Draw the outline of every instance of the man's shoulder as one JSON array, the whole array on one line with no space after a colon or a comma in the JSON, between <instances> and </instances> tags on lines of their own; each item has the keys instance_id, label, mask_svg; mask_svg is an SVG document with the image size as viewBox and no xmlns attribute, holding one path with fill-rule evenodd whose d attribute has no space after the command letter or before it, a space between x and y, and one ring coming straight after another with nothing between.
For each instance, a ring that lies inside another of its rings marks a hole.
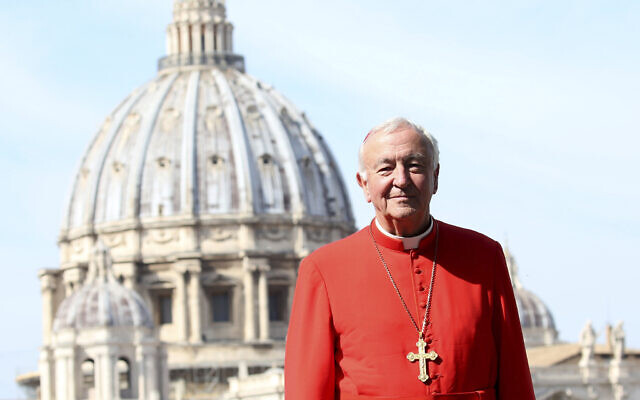
<instances>
[{"instance_id":1,"label":"man's shoulder","mask_svg":"<svg viewBox=\"0 0 640 400\"><path fill-rule=\"evenodd\" d=\"M322 246L312 252L305 258L308 262L312 262L318 266L327 265L327 261L333 261L339 259L344 261L368 244L369 236L367 231L368 227L367 226L352 234L343 238Z\"/></svg>"},{"instance_id":2,"label":"man's shoulder","mask_svg":"<svg viewBox=\"0 0 640 400\"><path fill-rule=\"evenodd\" d=\"M446 238L455 242L459 245L484 247L494 249L499 243L495 240L484 234L471 229L461 227L440 221L438 221L439 228L441 231L443 238Z\"/></svg>"}]
</instances>

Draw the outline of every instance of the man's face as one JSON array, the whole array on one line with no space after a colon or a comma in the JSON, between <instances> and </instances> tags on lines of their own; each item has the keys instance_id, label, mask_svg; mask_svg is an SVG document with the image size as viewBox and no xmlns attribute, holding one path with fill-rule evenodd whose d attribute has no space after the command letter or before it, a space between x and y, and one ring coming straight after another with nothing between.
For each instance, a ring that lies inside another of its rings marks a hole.
<instances>
[{"instance_id":1,"label":"man's face","mask_svg":"<svg viewBox=\"0 0 640 400\"><path fill-rule=\"evenodd\" d=\"M433 166L431 150L424 136L409 128L402 127L389 134L377 133L368 138L364 144L362 158L367 176L357 173L358 184L362 187L366 200L373 204L378 220L386 230L397 235L406 236L420 233L425 228L429 218L429 205L432 196L437 190L439 167L434 170Z\"/></svg>"}]
</instances>

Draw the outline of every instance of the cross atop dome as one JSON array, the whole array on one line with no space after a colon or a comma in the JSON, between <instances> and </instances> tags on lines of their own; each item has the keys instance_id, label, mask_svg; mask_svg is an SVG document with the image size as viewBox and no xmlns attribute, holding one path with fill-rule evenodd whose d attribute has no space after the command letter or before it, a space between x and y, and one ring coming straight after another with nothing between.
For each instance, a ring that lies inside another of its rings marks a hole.
<instances>
[{"instance_id":1,"label":"cross atop dome","mask_svg":"<svg viewBox=\"0 0 640 400\"><path fill-rule=\"evenodd\" d=\"M167 55L159 60L159 67L161 71L189 66L217 66L223 68L231 67L244 72L244 57L233 53L233 26L226 18L226 6L224 0L174 0L173 21L167 26Z\"/></svg>"}]
</instances>

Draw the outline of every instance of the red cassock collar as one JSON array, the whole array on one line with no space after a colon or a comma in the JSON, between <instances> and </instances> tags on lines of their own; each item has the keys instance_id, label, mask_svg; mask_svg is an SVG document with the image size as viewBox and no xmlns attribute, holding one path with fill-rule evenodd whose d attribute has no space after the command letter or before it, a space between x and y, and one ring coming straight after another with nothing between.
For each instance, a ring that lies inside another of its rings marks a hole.
<instances>
[{"instance_id":1,"label":"red cassock collar","mask_svg":"<svg viewBox=\"0 0 640 400\"><path fill-rule=\"evenodd\" d=\"M376 243L391 250L406 252L410 251L405 249L402 240L389 237L379 230L375 222L375 217L370 223L370 228ZM435 218L432 217L434 225L430 233L421 240L417 249L415 249L421 252L430 249L434 240L438 222Z\"/></svg>"}]
</instances>

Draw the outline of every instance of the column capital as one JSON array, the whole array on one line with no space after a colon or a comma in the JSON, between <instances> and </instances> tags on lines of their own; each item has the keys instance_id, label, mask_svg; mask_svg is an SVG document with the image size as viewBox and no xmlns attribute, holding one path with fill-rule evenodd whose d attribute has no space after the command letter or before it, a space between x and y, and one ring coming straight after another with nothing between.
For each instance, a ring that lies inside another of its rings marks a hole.
<instances>
[{"instance_id":1,"label":"column capital","mask_svg":"<svg viewBox=\"0 0 640 400\"><path fill-rule=\"evenodd\" d=\"M174 263L174 270L183 273L189 272L190 273L200 273L202 270L202 263L200 259L186 259L184 260L179 260Z\"/></svg>"},{"instance_id":2,"label":"column capital","mask_svg":"<svg viewBox=\"0 0 640 400\"><path fill-rule=\"evenodd\" d=\"M54 290L58 287L57 280L57 270L45 269L40 269L38 272L38 277L40 281L41 289L43 292L48 290L50 291Z\"/></svg>"},{"instance_id":3,"label":"column capital","mask_svg":"<svg viewBox=\"0 0 640 400\"><path fill-rule=\"evenodd\" d=\"M269 264L269 259L265 258L243 257L243 269L250 272L257 271L263 272L265 271L269 271L271 268Z\"/></svg>"}]
</instances>

